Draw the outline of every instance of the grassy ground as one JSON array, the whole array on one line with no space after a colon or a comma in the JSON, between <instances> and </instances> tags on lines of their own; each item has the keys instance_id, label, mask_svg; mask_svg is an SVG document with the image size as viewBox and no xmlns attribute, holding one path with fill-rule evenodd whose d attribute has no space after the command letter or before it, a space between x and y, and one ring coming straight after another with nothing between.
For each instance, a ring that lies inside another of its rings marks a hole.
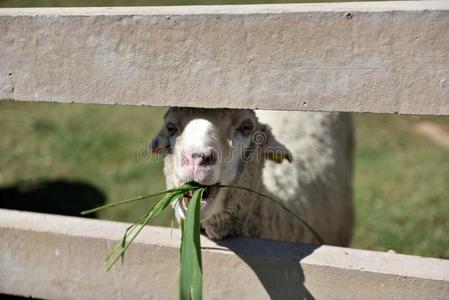
<instances>
[{"instance_id":1,"label":"grassy ground","mask_svg":"<svg viewBox=\"0 0 449 300\"><path fill-rule=\"evenodd\" d=\"M135 195L145 194L163 189L164 185L161 171L162 161L155 160L143 162L138 160L137 151L146 145L160 124L163 109L157 108L105 106L91 105L73 105L0 102L0 127L2 131L0 147L0 184L4 186L19 181L64 179L88 182L102 190L110 201L122 200ZM137 220L141 213L141 209L151 204L140 203L132 208L125 207L107 211L100 216L104 218L127 221ZM167 224L165 215L162 219L156 219L154 224Z\"/></svg>"},{"instance_id":2,"label":"grassy ground","mask_svg":"<svg viewBox=\"0 0 449 300\"><path fill-rule=\"evenodd\" d=\"M449 258L449 149L433 144L427 137L416 134L414 128L418 121L431 120L449 131L449 117L438 118L403 116L356 115L357 141L355 189L356 212L357 222L353 247L384 250L393 249L398 252L429 256Z\"/></svg>"},{"instance_id":3,"label":"grassy ground","mask_svg":"<svg viewBox=\"0 0 449 300\"><path fill-rule=\"evenodd\" d=\"M103 191L111 202L163 189L162 162L157 160L140 162L136 154L156 132L161 123L163 110L159 108L111 106L0 102L0 126L2 130L0 148L0 187L23 181L33 181L45 179L58 179L79 180L90 183ZM356 115L357 140L355 194L357 221L353 246L358 248L382 250L393 249L397 252L438 257L449 257L449 150L432 142L427 137L414 133L415 124L424 119L437 123L449 131L449 118L370 115ZM129 207L112 209L103 213L101 218L134 222L142 213L142 209L153 203L149 201ZM155 220L152 224L167 225L171 224L171 216L167 214Z\"/></svg>"}]
</instances>

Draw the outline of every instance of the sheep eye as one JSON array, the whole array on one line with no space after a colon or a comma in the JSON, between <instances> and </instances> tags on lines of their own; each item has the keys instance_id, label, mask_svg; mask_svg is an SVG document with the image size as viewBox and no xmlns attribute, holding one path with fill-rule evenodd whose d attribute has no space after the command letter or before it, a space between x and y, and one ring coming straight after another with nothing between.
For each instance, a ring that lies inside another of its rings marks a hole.
<instances>
[{"instance_id":1,"label":"sheep eye","mask_svg":"<svg viewBox=\"0 0 449 300\"><path fill-rule=\"evenodd\" d=\"M237 130L239 132L244 136L248 136L249 135L253 132L254 128L254 126L253 122L249 120L245 120L245 121L241 123Z\"/></svg>"},{"instance_id":2,"label":"sheep eye","mask_svg":"<svg viewBox=\"0 0 449 300\"><path fill-rule=\"evenodd\" d=\"M175 125L172 123L168 123L166 126L169 136L173 136L177 133L177 129Z\"/></svg>"}]
</instances>

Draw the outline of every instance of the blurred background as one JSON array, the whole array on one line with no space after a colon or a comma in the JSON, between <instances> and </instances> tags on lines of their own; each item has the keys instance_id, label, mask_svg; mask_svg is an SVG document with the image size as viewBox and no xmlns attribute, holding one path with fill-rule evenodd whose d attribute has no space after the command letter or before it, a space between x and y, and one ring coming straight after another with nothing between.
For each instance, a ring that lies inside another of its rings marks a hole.
<instances>
[{"instance_id":1,"label":"blurred background","mask_svg":"<svg viewBox=\"0 0 449 300\"><path fill-rule=\"evenodd\" d=\"M163 161L154 159L143 161L138 159L137 152L145 147L161 126L165 108L35 103L0 101L0 207L78 215L79 210L94 207L105 202L112 202L165 189L162 171ZM445 258L449 258L449 117L404 116L369 114L354 114L357 141L354 188L356 215L356 224L352 247L373 250L392 250L401 253ZM298 1L218 0L26 0L0 0L0 7L77 6L122 6L153 5L221 4L294 2ZM147 200L133 205L111 209L98 214L98 218L132 222L141 216L143 210L152 205L155 201ZM170 211L152 221L154 225L171 226L172 218Z\"/></svg>"}]
</instances>

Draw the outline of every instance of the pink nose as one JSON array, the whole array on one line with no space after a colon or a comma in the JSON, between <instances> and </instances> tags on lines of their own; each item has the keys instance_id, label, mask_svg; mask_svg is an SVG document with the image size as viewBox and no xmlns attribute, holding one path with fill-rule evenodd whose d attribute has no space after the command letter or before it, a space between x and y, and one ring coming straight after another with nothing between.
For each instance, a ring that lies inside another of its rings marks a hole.
<instances>
[{"instance_id":1,"label":"pink nose","mask_svg":"<svg viewBox=\"0 0 449 300\"><path fill-rule=\"evenodd\" d=\"M189 166L202 167L213 166L217 161L217 152L211 149L208 149L208 150L204 152L200 152L188 153L183 152L182 155L181 165L184 166Z\"/></svg>"}]
</instances>

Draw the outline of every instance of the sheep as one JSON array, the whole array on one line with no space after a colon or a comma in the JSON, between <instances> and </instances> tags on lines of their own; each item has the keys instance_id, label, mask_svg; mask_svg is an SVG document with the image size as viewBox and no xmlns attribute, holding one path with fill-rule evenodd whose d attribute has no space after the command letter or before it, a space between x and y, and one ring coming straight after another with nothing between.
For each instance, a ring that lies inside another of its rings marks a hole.
<instances>
[{"instance_id":1,"label":"sheep","mask_svg":"<svg viewBox=\"0 0 449 300\"><path fill-rule=\"evenodd\" d=\"M207 185L218 184L244 186L276 198L302 218L318 232L326 244L348 246L351 239L353 222L352 183L353 133L351 116L347 114L316 112L287 112L259 111L235 109L169 108L164 117L164 125L151 143L152 152L164 155L164 173L168 189L192 181ZM318 243L314 236L292 215L274 203L253 193L241 189L208 187L201 203L201 227L209 238L217 240L233 235L305 243ZM189 199L185 198L174 206L178 220L184 218Z\"/></svg>"}]
</instances>

